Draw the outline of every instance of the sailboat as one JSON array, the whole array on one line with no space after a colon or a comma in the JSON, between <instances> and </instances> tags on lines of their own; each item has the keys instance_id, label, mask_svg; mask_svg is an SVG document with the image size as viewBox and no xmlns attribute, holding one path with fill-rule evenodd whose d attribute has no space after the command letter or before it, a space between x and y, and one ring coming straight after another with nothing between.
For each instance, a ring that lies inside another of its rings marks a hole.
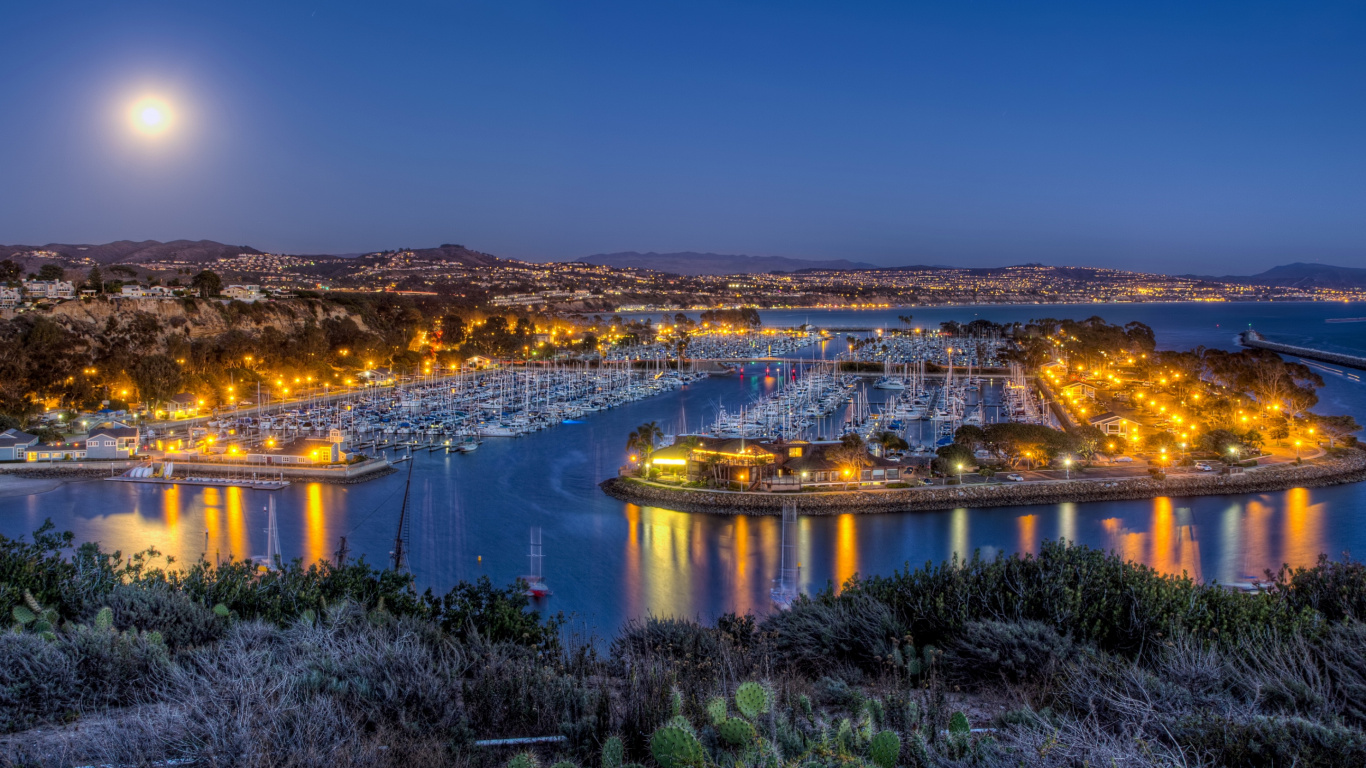
<instances>
[{"instance_id":1,"label":"sailboat","mask_svg":"<svg viewBox=\"0 0 1366 768\"><path fill-rule=\"evenodd\" d=\"M774 581L774 586L771 590L771 598L775 606L780 610L786 610L791 608L799 594L800 566L797 557L796 544L797 526L797 508L795 502L784 503L782 511L782 536L780 548L780 564L779 575Z\"/></svg>"},{"instance_id":2,"label":"sailboat","mask_svg":"<svg viewBox=\"0 0 1366 768\"><path fill-rule=\"evenodd\" d=\"M542 531L540 527L532 527L530 537L530 549L529 553L530 571L524 578L527 583L526 595L535 598L544 598L552 594L542 575L542 563L543 559L542 544Z\"/></svg>"}]
</instances>

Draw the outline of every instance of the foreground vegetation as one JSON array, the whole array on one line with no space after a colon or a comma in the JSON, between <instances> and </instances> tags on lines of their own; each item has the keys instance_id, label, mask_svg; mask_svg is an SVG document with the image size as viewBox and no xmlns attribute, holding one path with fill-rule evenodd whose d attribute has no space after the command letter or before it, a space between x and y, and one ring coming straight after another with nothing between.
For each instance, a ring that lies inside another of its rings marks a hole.
<instances>
[{"instance_id":1,"label":"foreground vegetation","mask_svg":"<svg viewBox=\"0 0 1366 768\"><path fill-rule=\"evenodd\" d=\"M652 618L629 624L608 644L565 633L561 617L537 616L517 588L463 583L446 595L416 594L406 577L358 562L324 563L261 574L239 563L169 568L151 551L125 559L88 544L70 552L71 537L43 528L28 542L0 538L0 606L14 625L0 636L0 734L0 761L23 765L131 764L186 757L217 765L534 765L562 761L587 766L833 766L1028 765L1336 766L1366 764L1366 650L1366 566L1331 562L1276 574L1263 594L1243 594L1167 576L1088 548L1048 543L1039 556L975 558L851 582L764 620L727 614L711 626L686 619ZM475 744L482 738L563 736L529 754Z\"/></svg>"}]
</instances>

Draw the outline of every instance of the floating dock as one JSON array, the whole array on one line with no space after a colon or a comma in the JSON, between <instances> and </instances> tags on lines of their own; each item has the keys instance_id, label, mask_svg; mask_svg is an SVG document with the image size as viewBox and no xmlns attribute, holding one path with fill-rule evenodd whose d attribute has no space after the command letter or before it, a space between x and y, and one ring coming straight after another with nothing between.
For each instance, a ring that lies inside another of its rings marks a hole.
<instances>
[{"instance_id":1,"label":"floating dock","mask_svg":"<svg viewBox=\"0 0 1366 768\"><path fill-rule=\"evenodd\" d=\"M139 477L118 476L105 479L109 481L166 485L181 485L223 487L239 487L257 490L279 490L290 485L290 480L235 479L231 478L197 477L170 478L158 477Z\"/></svg>"}]
</instances>

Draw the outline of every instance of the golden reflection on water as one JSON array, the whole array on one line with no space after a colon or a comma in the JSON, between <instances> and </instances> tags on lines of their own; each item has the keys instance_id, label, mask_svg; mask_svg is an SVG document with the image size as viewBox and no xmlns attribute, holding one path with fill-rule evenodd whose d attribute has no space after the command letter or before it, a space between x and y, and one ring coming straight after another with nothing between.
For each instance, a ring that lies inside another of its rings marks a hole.
<instances>
[{"instance_id":1,"label":"golden reflection on water","mask_svg":"<svg viewBox=\"0 0 1366 768\"><path fill-rule=\"evenodd\" d=\"M162 501L162 508L166 529L166 533L169 540L176 538L179 519L181 499L179 485L173 485L165 486Z\"/></svg>"},{"instance_id":2,"label":"golden reflection on water","mask_svg":"<svg viewBox=\"0 0 1366 768\"><path fill-rule=\"evenodd\" d=\"M641 576L641 528L640 523L641 509L637 504L627 503L625 512L627 521L627 535L624 542L625 550L624 554L625 568L623 583L625 590L627 615L641 615L643 595Z\"/></svg>"},{"instance_id":3,"label":"golden reflection on water","mask_svg":"<svg viewBox=\"0 0 1366 768\"><path fill-rule=\"evenodd\" d=\"M846 513L839 516L837 521L836 548L834 564L836 589L841 589L845 583L857 572L857 559L858 555L856 541L857 537L853 513Z\"/></svg>"},{"instance_id":4,"label":"golden reflection on water","mask_svg":"<svg viewBox=\"0 0 1366 768\"><path fill-rule=\"evenodd\" d=\"M1016 548L1019 553L1037 554L1038 549L1037 526L1038 519L1036 514L1017 516L1018 538Z\"/></svg>"},{"instance_id":5,"label":"golden reflection on water","mask_svg":"<svg viewBox=\"0 0 1366 768\"><path fill-rule=\"evenodd\" d=\"M1321 552L1335 558L1341 553L1327 551L1322 528L1323 523L1322 504L1311 504L1311 492L1305 488L1293 488L1285 493L1285 525L1282 561L1296 566L1307 566L1312 564Z\"/></svg>"},{"instance_id":6,"label":"golden reflection on water","mask_svg":"<svg viewBox=\"0 0 1366 768\"><path fill-rule=\"evenodd\" d=\"M246 529L244 505L242 491L239 487L230 486L225 489L226 501L225 506L228 522L228 550L224 559L231 557L239 560L250 557L249 548L249 541ZM206 494L206 505L210 497Z\"/></svg>"},{"instance_id":7,"label":"golden reflection on water","mask_svg":"<svg viewBox=\"0 0 1366 768\"><path fill-rule=\"evenodd\" d=\"M324 516L322 496L322 487L320 483L312 483L307 486L306 494L305 515L306 523L305 546L305 565L321 561L324 557Z\"/></svg>"},{"instance_id":8,"label":"golden reflection on water","mask_svg":"<svg viewBox=\"0 0 1366 768\"><path fill-rule=\"evenodd\" d=\"M752 585L749 565L750 551L749 531L750 519L744 515L737 515L734 520L732 537L733 543L732 549L734 561L732 564L734 585L733 594L737 600L736 613L752 612L750 590Z\"/></svg>"}]
</instances>

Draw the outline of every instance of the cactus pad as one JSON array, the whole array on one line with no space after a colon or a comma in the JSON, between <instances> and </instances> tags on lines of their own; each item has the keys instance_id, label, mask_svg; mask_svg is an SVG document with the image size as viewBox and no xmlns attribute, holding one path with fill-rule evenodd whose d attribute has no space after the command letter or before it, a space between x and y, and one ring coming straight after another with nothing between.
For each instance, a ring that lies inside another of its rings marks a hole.
<instances>
[{"instance_id":1,"label":"cactus pad","mask_svg":"<svg viewBox=\"0 0 1366 768\"><path fill-rule=\"evenodd\" d=\"M601 755L601 768L622 768L624 757L624 748L622 740L618 737L614 736L608 739L603 743Z\"/></svg>"},{"instance_id":2,"label":"cactus pad","mask_svg":"<svg viewBox=\"0 0 1366 768\"><path fill-rule=\"evenodd\" d=\"M753 742L756 736L756 732L752 724L740 718L730 717L720 724L717 728L718 733L724 740L733 745L740 746Z\"/></svg>"},{"instance_id":3,"label":"cactus pad","mask_svg":"<svg viewBox=\"0 0 1366 768\"><path fill-rule=\"evenodd\" d=\"M518 754L512 757L506 764L506 768L539 768L539 760L533 752L527 751Z\"/></svg>"},{"instance_id":4,"label":"cactus pad","mask_svg":"<svg viewBox=\"0 0 1366 768\"><path fill-rule=\"evenodd\" d=\"M960 711L955 711L950 719L948 729L951 735L960 736L964 736L970 734L970 724L966 715Z\"/></svg>"},{"instance_id":5,"label":"cactus pad","mask_svg":"<svg viewBox=\"0 0 1366 768\"><path fill-rule=\"evenodd\" d=\"M728 713L726 701L720 697L714 697L707 702L706 709L713 725L719 726L727 720Z\"/></svg>"},{"instance_id":6,"label":"cactus pad","mask_svg":"<svg viewBox=\"0 0 1366 768\"><path fill-rule=\"evenodd\" d=\"M655 731L650 742L651 753L656 763L662 768L685 768L702 764L704 755L701 744L693 734L682 728L675 726L664 726Z\"/></svg>"},{"instance_id":7,"label":"cactus pad","mask_svg":"<svg viewBox=\"0 0 1366 768\"><path fill-rule=\"evenodd\" d=\"M735 694L736 705L742 715L751 720L769 712L771 707L771 701L767 690L760 684L753 682L745 682L738 687Z\"/></svg>"},{"instance_id":8,"label":"cactus pad","mask_svg":"<svg viewBox=\"0 0 1366 768\"><path fill-rule=\"evenodd\" d=\"M113 623L113 611L107 606L100 609L97 613L94 619L94 625L97 630L106 631L112 627Z\"/></svg>"},{"instance_id":9,"label":"cactus pad","mask_svg":"<svg viewBox=\"0 0 1366 768\"><path fill-rule=\"evenodd\" d=\"M872 760L878 768L895 768L899 760L901 749L901 741L899 736L896 732L889 730L883 730L872 737L869 749Z\"/></svg>"}]
</instances>

